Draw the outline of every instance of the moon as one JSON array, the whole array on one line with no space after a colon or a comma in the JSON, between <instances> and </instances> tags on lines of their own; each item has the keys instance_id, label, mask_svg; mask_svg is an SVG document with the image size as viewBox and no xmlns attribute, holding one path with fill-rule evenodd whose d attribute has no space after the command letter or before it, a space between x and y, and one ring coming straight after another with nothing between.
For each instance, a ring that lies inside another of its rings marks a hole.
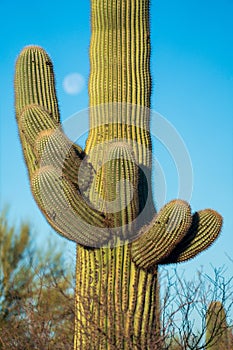
<instances>
[{"instance_id":1,"label":"moon","mask_svg":"<svg viewBox=\"0 0 233 350\"><path fill-rule=\"evenodd\" d=\"M63 80L63 88L66 93L71 95L75 95L80 93L83 89L85 85L85 80L83 76L81 74L77 73L72 73L67 75L66 75L64 79Z\"/></svg>"}]
</instances>

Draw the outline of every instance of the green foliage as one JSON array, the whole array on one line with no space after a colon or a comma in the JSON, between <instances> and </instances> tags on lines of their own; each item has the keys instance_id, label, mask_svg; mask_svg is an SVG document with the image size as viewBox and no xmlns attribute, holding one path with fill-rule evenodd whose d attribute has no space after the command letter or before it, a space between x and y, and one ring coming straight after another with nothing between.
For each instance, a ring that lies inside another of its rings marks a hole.
<instances>
[{"instance_id":1,"label":"green foliage","mask_svg":"<svg viewBox=\"0 0 233 350\"><path fill-rule=\"evenodd\" d=\"M0 349L8 350L14 348L19 350L44 349L71 349L73 344L74 302L74 291L73 278L72 274L63 269L64 262L61 252L48 245L47 249L37 250L32 246L31 239L31 230L29 225L22 224L19 229L13 226L9 227L7 219L6 213L2 213L0 217L1 228L0 233L0 292Z\"/></svg>"},{"instance_id":2,"label":"green foliage","mask_svg":"<svg viewBox=\"0 0 233 350\"><path fill-rule=\"evenodd\" d=\"M27 297L27 289L32 281L32 277L30 267L22 264L25 258L26 251L30 245L29 238L29 226L25 224L22 224L17 235L14 227L8 227L8 225L5 212L0 215L0 293L1 291L0 304L1 314L0 318L1 322L8 319L14 313L17 308L17 300L21 300Z\"/></svg>"}]
</instances>

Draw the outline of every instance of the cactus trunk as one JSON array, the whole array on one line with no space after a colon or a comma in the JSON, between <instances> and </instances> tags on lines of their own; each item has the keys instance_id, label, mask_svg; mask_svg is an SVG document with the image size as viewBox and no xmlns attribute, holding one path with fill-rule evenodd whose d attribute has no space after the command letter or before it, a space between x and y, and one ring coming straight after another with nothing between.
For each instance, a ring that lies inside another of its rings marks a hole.
<instances>
[{"instance_id":1,"label":"cactus trunk","mask_svg":"<svg viewBox=\"0 0 233 350\"><path fill-rule=\"evenodd\" d=\"M156 325L157 321L156 303L157 297L156 292L157 274L149 273L137 268L130 258L130 253L127 244L116 248L109 248L89 251L78 246L77 253L76 314L75 343L75 349L156 349Z\"/></svg>"},{"instance_id":2,"label":"cactus trunk","mask_svg":"<svg viewBox=\"0 0 233 350\"><path fill-rule=\"evenodd\" d=\"M231 350L230 339L230 327L228 327L224 307L221 302L217 301L212 301L209 306L206 315L206 350L220 350L218 349Z\"/></svg>"},{"instance_id":3,"label":"cactus trunk","mask_svg":"<svg viewBox=\"0 0 233 350\"><path fill-rule=\"evenodd\" d=\"M151 162L148 150L144 151L141 145L144 141L145 150L151 143L149 129L149 114L147 109L150 105L150 66L149 17L149 0L143 0L132 1L126 0L120 1L92 0L92 33L90 49L91 70L89 84L90 110L90 131L85 150L89 156L94 168L99 161L104 159L106 143L123 140L125 147L132 146L137 163L145 169L150 180ZM156 349L156 306L157 298L156 291L157 275L156 271L148 272L138 268L131 259L129 243L121 242L115 247L109 247L91 250L78 245L77 250L77 264L75 349ZM103 169L95 180L90 195L90 200L100 207L99 196L106 200L105 187L109 193L113 192L113 197L107 200L111 201L116 194L117 179L111 182L105 183L108 179L113 177L120 165L119 156L110 155L112 165L106 175ZM140 182L137 186L144 189L139 199L139 205L133 206L133 200L127 211L123 209L117 213L113 214L115 225L120 226L128 223L136 217L151 193L149 181L139 177ZM154 209L150 204L146 219L151 220ZM132 181L132 175L130 171L124 176ZM133 112L135 123L131 128ZM146 107L141 109L134 105ZM128 192L124 189L120 194Z\"/></svg>"},{"instance_id":4,"label":"cactus trunk","mask_svg":"<svg viewBox=\"0 0 233 350\"><path fill-rule=\"evenodd\" d=\"M90 55L91 71L89 85L90 106L111 102L125 102L150 107L150 94L151 90L150 81L150 58L149 25L149 0L123 0L119 2L111 0L91 0L91 26L92 34L90 48Z\"/></svg>"}]
</instances>

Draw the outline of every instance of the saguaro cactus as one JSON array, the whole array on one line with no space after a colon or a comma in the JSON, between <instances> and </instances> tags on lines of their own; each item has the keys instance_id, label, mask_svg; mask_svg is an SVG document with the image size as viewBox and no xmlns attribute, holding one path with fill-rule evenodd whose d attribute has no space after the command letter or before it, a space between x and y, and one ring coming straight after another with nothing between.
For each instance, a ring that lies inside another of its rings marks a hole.
<instances>
[{"instance_id":1,"label":"saguaro cactus","mask_svg":"<svg viewBox=\"0 0 233 350\"><path fill-rule=\"evenodd\" d=\"M217 350L222 349L229 350L231 349L230 340L230 329L227 325L226 316L224 308L221 302L215 301L210 303L206 315L206 350Z\"/></svg>"},{"instance_id":2,"label":"saguaro cactus","mask_svg":"<svg viewBox=\"0 0 233 350\"><path fill-rule=\"evenodd\" d=\"M193 257L211 244L220 232L222 217L210 208L191 215L191 208L185 201L175 200L167 204L156 214L151 195L151 143L149 127L150 117L149 113L151 90L150 59L149 0L92 0L90 60L91 68L89 86L90 110L89 114L90 128L85 151L67 139L61 128L54 82L53 67L50 59L42 48L33 46L26 47L17 59L15 85L16 113L24 155L28 169L32 192L37 203L52 227L65 237L77 243L75 349L156 349L159 334L158 319L157 274L158 264L166 264L184 261Z\"/></svg>"}]
</instances>

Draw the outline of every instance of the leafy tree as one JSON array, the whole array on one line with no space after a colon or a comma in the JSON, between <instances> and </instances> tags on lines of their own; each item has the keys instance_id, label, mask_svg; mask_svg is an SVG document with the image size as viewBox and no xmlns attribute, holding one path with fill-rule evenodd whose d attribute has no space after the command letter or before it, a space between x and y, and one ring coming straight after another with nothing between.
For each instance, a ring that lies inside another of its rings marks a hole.
<instances>
[{"instance_id":1,"label":"leafy tree","mask_svg":"<svg viewBox=\"0 0 233 350\"><path fill-rule=\"evenodd\" d=\"M54 251L51 245L44 251L36 249L32 246L31 231L29 224L22 224L18 230L14 226L9 227L5 211L0 217L0 311L0 349L16 349L20 350L35 349L71 349L73 345L74 301L73 277L71 273L64 273L68 269L63 269L64 263L61 251Z\"/></svg>"},{"instance_id":2,"label":"leafy tree","mask_svg":"<svg viewBox=\"0 0 233 350\"><path fill-rule=\"evenodd\" d=\"M2 213L0 217L0 290L1 294L0 303L0 308L1 312L0 319L0 324L7 321L17 311L19 301L28 297L27 290L33 279L32 272L29 265L22 265L23 260L24 262L26 252L29 251L30 243L30 233L29 226L25 224L22 224L17 235L14 227L8 227L5 213Z\"/></svg>"}]
</instances>

